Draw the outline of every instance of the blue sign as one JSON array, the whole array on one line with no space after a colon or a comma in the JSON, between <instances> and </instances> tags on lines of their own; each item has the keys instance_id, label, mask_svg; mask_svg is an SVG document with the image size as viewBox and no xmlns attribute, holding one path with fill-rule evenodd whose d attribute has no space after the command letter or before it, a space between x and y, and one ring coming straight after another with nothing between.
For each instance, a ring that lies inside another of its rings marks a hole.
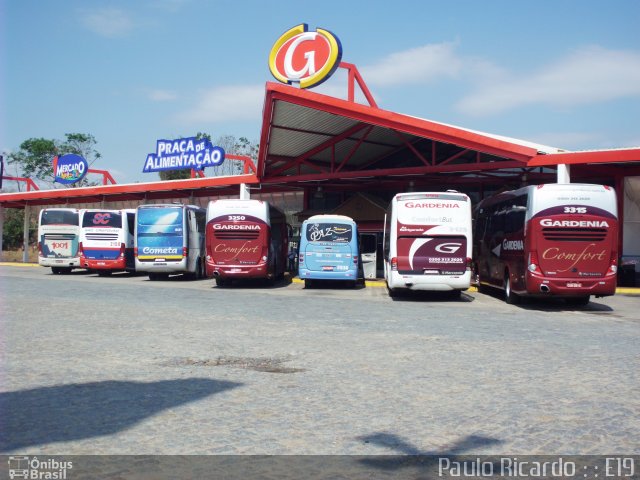
<instances>
[{"instance_id":1,"label":"blue sign","mask_svg":"<svg viewBox=\"0 0 640 480\"><path fill-rule=\"evenodd\" d=\"M213 146L211 142L207 139L198 139L194 137L174 140L157 140L156 152L148 154L142 173L163 171L168 170L191 169L201 170L207 167L219 166L224 161L225 155L224 149L218 146Z\"/></svg>"},{"instance_id":2,"label":"blue sign","mask_svg":"<svg viewBox=\"0 0 640 480\"><path fill-rule=\"evenodd\" d=\"M54 182L65 184L72 184L81 180L86 174L88 170L88 163L84 158L76 154L67 154L60 157L54 157L53 162Z\"/></svg>"}]
</instances>

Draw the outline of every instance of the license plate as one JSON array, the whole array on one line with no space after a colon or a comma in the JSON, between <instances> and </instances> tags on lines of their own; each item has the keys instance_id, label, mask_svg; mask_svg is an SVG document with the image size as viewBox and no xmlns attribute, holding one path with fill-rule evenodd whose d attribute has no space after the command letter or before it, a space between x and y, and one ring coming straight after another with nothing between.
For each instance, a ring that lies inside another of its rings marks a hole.
<instances>
[{"instance_id":1,"label":"license plate","mask_svg":"<svg viewBox=\"0 0 640 480\"><path fill-rule=\"evenodd\" d=\"M63 263L63 261L61 260L56 260L55 263Z\"/></svg>"},{"instance_id":2,"label":"license plate","mask_svg":"<svg viewBox=\"0 0 640 480\"><path fill-rule=\"evenodd\" d=\"M439 270L424 269L423 274L428 275L435 275L439 274Z\"/></svg>"},{"instance_id":3,"label":"license plate","mask_svg":"<svg viewBox=\"0 0 640 480\"><path fill-rule=\"evenodd\" d=\"M578 288L582 287L582 284L578 282L568 282L567 285L567 287L572 288Z\"/></svg>"},{"instance_id":4,"label":"license plate","mask_svg":"<svg viewBox=\"0 0 640 480\"><path fill-rule=\"evenodd\" d=\"M334 269L334 267L332 266L323 266L322 269L324 271L333 271Z\"/></svg>"},{"instance_id":5,"label":"license plate","mask_svg":"<svg viewBox=\"0 0 640 480\"><path fill-rule=\"evenodd\" d=\"M242 271L242 269L238 268L231 268L233 269L229 269L229 273L241 273Z\"/></svg>"},{"instance_id":6,"label":"license plate","mask_svg":"<svg viewBox=\"0 0 640 480\"><path fill-rule=\"evenodd\" d=\"M104 262L98 262L98 265L104 266L107 264Z\"/></svg>"}]
</instances>

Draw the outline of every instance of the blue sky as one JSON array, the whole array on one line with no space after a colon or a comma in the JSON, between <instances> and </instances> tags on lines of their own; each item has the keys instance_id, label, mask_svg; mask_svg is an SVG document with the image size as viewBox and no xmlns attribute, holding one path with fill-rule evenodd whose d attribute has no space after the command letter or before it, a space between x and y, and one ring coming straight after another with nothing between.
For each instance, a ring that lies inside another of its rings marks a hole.
<instances>
[{"instance_id":1,"label":"blue sky","mask_svg":"<svg viewBox=\"0 0 640 480\"><path fill-rule=\"evenodd\" d=\"M268 69L268 55L273 44L283 32L300 23L331 30L343 43L343 61L356 64L381 108L467 128L573 150L640 146L640 2L635 0L597 1L472 1L438 0L275 2L236 0L142 0L138 1L44 0L0 0L1 41L0 45L1 87L0 151L15 151L27 137L63 138L65 133L77 132L94 134L102 157L93 167L110 170L119 183L157 180L157 174L141 174L146 154L154 151L156 139L192 136L200 131L210 133L214 140L223 134L259 140L265 83L273 80ZM317 90L344 98L347 86L342 75L335 75Z\"/></svg>"}]
</instances>

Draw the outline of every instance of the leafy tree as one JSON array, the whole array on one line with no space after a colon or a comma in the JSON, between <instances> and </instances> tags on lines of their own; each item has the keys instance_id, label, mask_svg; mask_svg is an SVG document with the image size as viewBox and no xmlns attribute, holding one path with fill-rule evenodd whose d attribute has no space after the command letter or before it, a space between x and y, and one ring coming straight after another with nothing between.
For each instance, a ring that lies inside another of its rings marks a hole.
<instances>
[{"instance_id":1,"label":"leafy tree","mask_svg":"<svg viewBox=\"0 0 640 480\"><path fill-rule=\"evenodd\" d=\"M178 180L191 178L191 169L182 169L180 170L167 170L158 172L159 176L162 181L173 180Z\"/></svg>"},{"instance_id":2,"label":"leafy tree","mask_svg":"<svg viewBox=\"0 0 640 480\"><path fill-rule=\"evenodd\" d=\"M12 250L20 248L23 242L24 209L6 208L4 210L3 239L3 250ZM34 216L32 213L30 220L29 242L31 243L35 242L36 238L37 226L34 221Z\"/></svg>"},{"instance_id":3,"label":"leafy tree","mask_svg":"<svg viewBox=\"0 0 640 480\"><path fill-rule=\"evenodd\" d=\"M21 143L19 151L11 153L8 157L8 164L17 164L21 171L21 175L31 178L50 181L53 175L52 158L59 154L58 148L54 140L42 138L31 138Z\"/></svg>"},{"instance_id":4,"label":"leafy tree","mask_svg":"<svg viewBox=\"0 0 640 480\"><path fill-rule=\"evenodd\" d=\"M61 156L67 154L77 154L85 158L90 166L102 156L95 148L96 141L93 135L77 133L67 133L64 140L60 140L40 138L30 138L22 143L19 150L10 154L8 158L8 163L18 166L22 176L43 181L52 186L54 185L53 179L54 175L52 161L55 156ZM95 182L88 182L85 177L81 182L71 185L75 187L82 186L95 185Z\"/></svg>"}]
</instances>

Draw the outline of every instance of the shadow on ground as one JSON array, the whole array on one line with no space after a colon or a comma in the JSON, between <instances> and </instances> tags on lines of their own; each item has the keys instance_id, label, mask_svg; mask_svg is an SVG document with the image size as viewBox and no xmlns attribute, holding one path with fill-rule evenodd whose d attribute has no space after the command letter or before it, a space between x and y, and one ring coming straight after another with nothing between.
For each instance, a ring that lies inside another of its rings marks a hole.
<instances>
[{"instance_id":1,"label":"shadow on ground","mask_svg":"<svg viewBox=\"0 0 640 480\"><path fill-rule=\"evenodd\" d=\"M4 452L30 446L83 439L112 434L130 427L148 417L168 408L180 406L241 385L240 383L199 378L187 378L146 383L125 381L109 381L63 385L0 393L0 451Z\"/></svg>"},{"instance_id":2,"label":"shadow on ground","mask_svg":"<svg viewBox=\"0 0 640 480\"><path fill-rule=\"evenodd\" d=\"M440 457L446 457L451 461L456 461L457 457L467 452L465 459L469 460L469 454L487 447L502 444L504 441L495 438L473 435L466 436L450 445L446 445L437 450L423 451L395 434L384 432L379 432L369 435L358 437L358 440L398 452L394 455L386 453L380 456L365 457L359 460L362 465L371 468L390 471L413 467L433 472L434 468L439 466Z\"/></svg>"}]
</instances>

